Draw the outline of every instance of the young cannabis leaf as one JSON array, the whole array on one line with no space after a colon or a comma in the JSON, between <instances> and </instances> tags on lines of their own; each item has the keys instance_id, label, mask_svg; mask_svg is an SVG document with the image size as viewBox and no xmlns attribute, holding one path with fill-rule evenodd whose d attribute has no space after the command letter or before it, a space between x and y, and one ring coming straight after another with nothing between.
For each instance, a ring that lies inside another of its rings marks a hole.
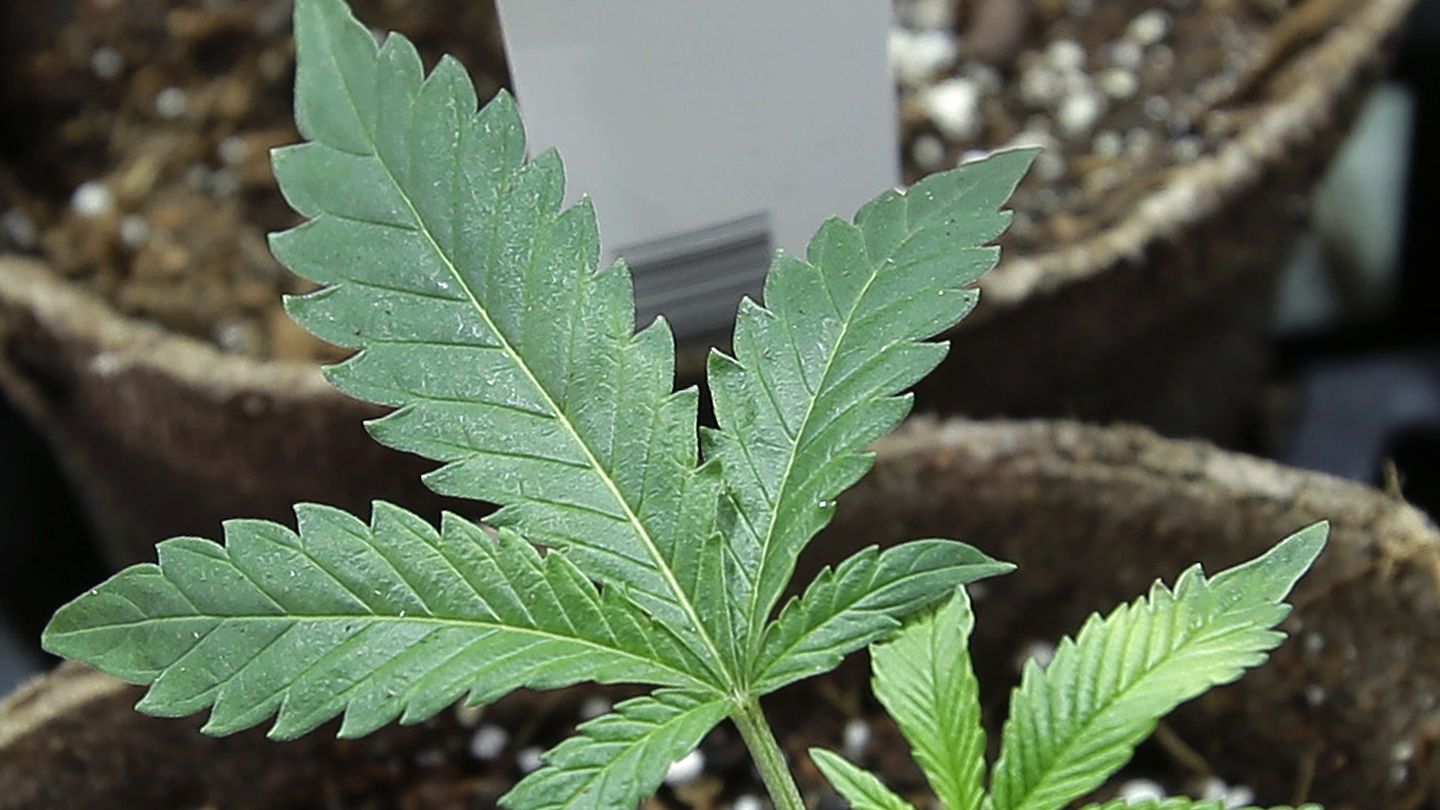
<instances>
[{"instance_id":1,"label":"young cannabis leaf","mask_svg":"<svg viewBox=\"0 0 1440 810\"><path fill-rule=\"evenodd\" d=\"M1058 810L1094 790L1129 761L1135 747L1171 709L1211 688L1237 680L1247 668L1260 665L1285 636L1275 628L1290 612L1283 600L1322 550L1329 529L1320 523L1292 535L1261 557L1208 579L1197 565L1184 572L1173 589L1157 581L1149 594L1104 616L1091 616L1076 638L1064 638L1048 667L1028 662L1012 701L988 795L984 789L985 740L975 678L969 661L968 640L974 619L963 587L937 611L910 622L893 640L872 646L875 693L912 746L915 756L945 810ZM867 773L830 752L818 748L810 753L837 791L859 809L906 810L912 806ZM1224 810L1220 802L1179 799L1132 804L1121 801L1091 805L1085 810Z\"/></svg>"},{"instance_id":2,"label":"young cannabis leaf","mask_svg":"<svg viewBox=\"0 0 1440 810\"><path fill-rule=\"evenodd\" d=\"M527 160L525 134L511 98L503 93L480 109L460 63L446 57L427 77L413 45L399 34L378 43L339 0L297 0L296 122L307 143L275 151L274 166L284 195L308 221L271 239L277 258L321 289L287 302L290 313L314 333L357 353L326 372L340 391L394 409L368 426L378 441L441 463L424 480L438 492L497 504L486 528L449 514L438 530L399 507L378 503L369 522L315 504L297 506L297 530L264 521L231 521L222 546L190 537L160 543L158 564L133 566L59 610L44 634L45 648L151 688L138 708L167 717L211 709L207 732L227 733L275 719L271 735L292 738L342 714L341 734L358 736L394 720L417 723L459 698L482 704L521 687L552 688L583 681L639 683L661 688L587 724L503 799L512 808L633 807L659 784L667 768L726 716L736 721L780 807L799 808L799 798L757 700L788 682L824 671L970 581L1010 569L962 543L929 539L860 552L819 577L774 618L800 551L830 519L835 498L869 468L864 446L894 426L911 406L903 391L941 361L946 345L925 342L956 323L976 302L967 285L997 261L993 240L1009 220L999 209L1035 157L1032 151L1005 152L878 197L849 222L828 221L801 258L777 257L761 304L742 305L732 359L716 353L709 365L720 428L697 439L697 391L674 391L674 341L663 319L636 333L631 277L622 263L600 269L595 217L587 198L563 208L564 172L553 150Z\"/></svg>"},{"instance_id":3,"label":"young cannabis leaf","mask_svg":"<svg viewBox=\"0 0 1440 810\"><path fill-rule=\"evenodd\" d=\"M1202 801L1195 798L1148 798L1144 801L1125 801L1122 797L1102 804L1087 804L1080 810L1321 810L1319 804L1303 804L1299 807L1279 806L1266 809L1262 807L1231 807L1219 798L1208 798Z\"/></svg>"}]
</instances>

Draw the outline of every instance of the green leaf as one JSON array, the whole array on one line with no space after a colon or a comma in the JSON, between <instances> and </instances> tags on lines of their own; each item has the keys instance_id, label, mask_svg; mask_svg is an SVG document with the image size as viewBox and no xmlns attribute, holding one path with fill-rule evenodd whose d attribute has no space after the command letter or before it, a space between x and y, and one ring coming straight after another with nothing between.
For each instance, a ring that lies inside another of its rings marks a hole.
<instances>
[{"instance_id":1,"label":"green leaf","mask_svg":"<svg viewBox=\"0 0 1440 810\"><path fill-rule=\"evenodd\" d=\"M1012 564L997 562L964 543L946 540L922 540L901 544L880 552L875 546L861 550L834 569L824 568L803 594L793 599L767 629L751 682L756 694L764 694L798 680L833 669L846 655L886 635L900 626L899 617L930 607L961 584L1014 570Z\"/></svg>"},{"instance_id":2,"label":"green leaf","mask_svg":"<svg viewBox=\"0 0 1440 810\"><path fill-rule=\"evenodd\" d=\"M1281 601L1324 547L1327 525L1318 523L1292 536L1261 557L1208 580L1197 566L1183 573L1173 591L1157 582L1148 597L1118 608L1107 617L1091 616L1075 639L1064 639L1046 669L1030 662L1012 699L1010 717L1004 726L1001 753L992 781L993 810L1056 810L1097 787L1129 759L1135 746L1152 732L1158 720L1176 706L1215 686L1238 680L1245 669L1259 665L1285 636L1274 629L1291 609Z\"/></svg>"},{"instance_id":3,"label":"green leaf","mask_svg":"<svg viewBox=\"0 0 1440 810\"><path fill-rule=\"evenodd\" d=\"M623 264L596 271L599 249L594 213L587 199L563 210L564 172L553 150L527 161L525 136L512 99L503 92L477 113L473 84L459 63L447 56L427 78L413 45L393 34L380 47L340 0L303 0L296 5L297 123L308 143L275 151L274 166L284 194L308 222L272 237L272 249L286 267L322 285L317 292L287 302L292 316L322 338L360 352L327 373L342 392L397 409L369 426L378 441L444 463L425 479L439 493L489 501L502 506L487 522L514 528L531 541L561 549L589 575L619 586L701 652L722 680L724 663L706 620L726 614L681 581L696 570L684 557L697 554L714 522L719 479L697 475L696 391L674 392L674 342L663 320L636 334L631 278Z\"/></svg>"},{"instance_id":4,"label":"green leaf","mask_svg":"<svg viewBox=\"0 0 1440 810\"><path fill-rule=\"evenodd\" d=\"M833 752L818 748L811 748L809 752L814 762L838 793L850 803L854 810L914 810L914 806L894 793L872 774L854 765Z\"/></svg>"},{"instance_id":5,"label":"green leaf","mask_svg":"<svg viewBox=\"0 0 1440 810\"><path fill-rule=\"evenodd\" d=\"M546 766L525 778L500 800L504 806L536 810L635 807L658 788L670 765L697 746L704 736L734 708L726 699L680 690L660 690L651 695L625 701L617 705L614 712L580 725L578 734L543 755Z\"/></svg>"},{"instance_id":6,"label":"green leaf","mask_svg":"<svg viewBox=\"0 0 1440 810\"><path fill-rule=\"evenodd\" d=\"M742 607L742 621L751 654L757 649L766 620L789 582L798 553L831 518L835 498L868 470L873 459L862 448L892 429L910 410L911 398L897 395L931 371L946 354L947 344L922 342L953 326L976 304L978 292L965 288L996 263L998 248L982 246L1002 232L1010 217L999 209L1034 159L1034 150L1004 152L927 178L905 193L888 191L862 208L852 223L829 219L808 244L807 260L781 254L773 263L765 285L763 307L748 300L741 304L734 335L734 358L712 352L708 372L719 430L705 432L706 457L721 459L730 488L720 507L730 554L731 586Z\"/></svg>"},{"instance_id":7,"label":"green leaf","mask_svg":"<svg viewBox=\"0 0 1440 810\"><path fill-rule=\"evenodd\" d=\"M958 321L976 302L970 284L997 260L991 241L1009 221L999 207L1034 158L1033 150L1004 153L877 198L848 223L831 219L810 242L806 261L780 256L766 285L766 307L742 305L732 359L716 354L709 365L719 419L701 463L696 390L674 391L674 341L663 319L636 333L632 281L623 263L600 269L595 214L586 198L566 208L563 167L553 150L531 159L513 99L503 92L481 108L463 67L447 56L427 75L413 44L396 34L378 43L341 0L295 0L296 120L305 142L273 153L280 189L305 223L271 237L276 258L319 288L286 304L298 323L355 354L325 371L340 391L392 410L367 426L380 442L439 462L424 480L439 493L496 503L487 528L447 515L439 531L400 508L378 504L370 524L327 507L301 505L297 531L259 520L227 523L225 545L184 537L159 544L159 564L131 567L58 611L44 635L46 648L150 687L139 708L166 717L211 709L207 731L223 734L274 719L271 735L290 738L343 713L342 735L361 735L393 720L419 721L464 695L481 703L518 688L553 688L584 680L645 683L663 688L589 725L508 797L522 806L632 807L718 718L731 712L757 747L768 785L787 785L772 735L761 728L755 683L766 691L835 665L845 653L878 639L964 582L1008 568L961 544L933 540L861 553L820 577L767 627L802 548L829 519L834 498L870 467L864 448L909 412L910 398L898 395L941 361L946 346L926 342Z\"/></svg>"},{"instance_id":8,"label":"green leaf","mask_svg":"<svg viewBox=\"0 0 1440 810\"><path fill-rule=\"evenodd\" d=\"M893 640L872 647L873 690L911 745L915 756L940 801L947 810L979 810L984 794L986 736L982 727L978 685L971 666L967 643L975 620L965 591L962 587L937 611L907 625Z\"/></svg>"},{"instance_id":9,"label":"green leaf","mask_svg":"<svg viewBox=\"0 0 1440 810\"><path fill-rule=\"evenodd\" d=\"M574 564L559 554L544 555L508 530L493 540L472 523L447 514L441 532L400 508L377 502L370 526L332 507L297 506L298 532L266 521L228 521L225 546L196 538L177 538L158 544L159 564L134 565L59 610L43 634L44 648L151 689L137 707L151 715L182 716L213 706L206 732L225 735L260 723L278 713L271 737L294 738L343 712L342 736L362 736L401 716L406 723L425 719L468 693L471 703L485 703L519 687L554 688L585 681L665 684L706 691L705 666L678 638L657 629L647 613L614 591L599 592Z\"/></svg>"},{"instance_id":10,"label":"green leaf","mask_svg":"<svg viewBox=\"0 0 1440 810\"><path fill-rule=\"evenodd\" d=\"M1148 800L1128 803L1121 798L1101 804L1086 804L1083 810L1228 810L1224 802L1213 797L1203 801L1198 798L1148 798ZM1324 810L1317 804L1303 804L1297 808L1285 804L1282 806L1270 807L1270 810ZM1237 810L1267 810L1262 807L1244 807Z\"/></svg>"}]
</instances>

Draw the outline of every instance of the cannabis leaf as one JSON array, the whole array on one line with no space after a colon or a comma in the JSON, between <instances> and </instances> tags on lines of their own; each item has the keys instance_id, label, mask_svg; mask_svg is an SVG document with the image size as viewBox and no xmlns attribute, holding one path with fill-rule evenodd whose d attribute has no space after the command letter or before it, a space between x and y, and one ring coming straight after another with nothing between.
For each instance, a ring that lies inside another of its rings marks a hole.
<instances>
[{"instance_id":1,"label":"cannabis leaf","mask_svg":"<svg viewBox=\"0 0 1440 810\"><path fill-rule=\"evenodd\" d=\"M704 734L729 714L732 708L727 700L682 690L661 689L650 695L621 702L613 712L580 725L579 733L543 756L548 766L525 778L501 800L509 806L541 809L571 807L583 803L590 806L615 807L633 806L636 796L650 795L660 784L670 764L697 746Z\"/></svg>"},{"instance_id":2,"label":"cannabis leaf","mask_svg":"<svg viewBox=\"0 0 1440 810\"><path fill-rule=\"evenodd\" d=\"M977 291L964 288L996 263L999 249L984 245L1004 230L1010 214L999 210L1035 158L1034 150L1015 150L927 178L904 194L890 191L863 207L851 223L832 217L809 243L806 260L781 254L772 265L764 290L764 307L748 300L741 303L734 335L734 357L712 352L708 372L719 430L705 432L706 455L721 460L729 487L722 503L721 524L727 541L729 581L740 611L737 621L744 653L754 656L763 642L766 621L790 579L802 548L830 519L836 497L868 471L872 459L862 448L892 429L910 411L911 397L897 395L933 369L944 357L949 344L923 342L957 323L976 304Z\"/></svg>"},{"instance_id":3,"label":"cannabis leaf","mask_svg":"<svg viewBox=\"0 0 1440 810\"><path fill-rule=\"evenodd\" d=\"M319 291L287 302L292 315L317 335L360 352L328 373L332 383L348 394L397 409L369 426L377 440L445 463L425 480L437 492L501 504L489 523L513 528L532 541L560 548L590 575L626 588L632 598L689 639L721 679L729 680L712 628L702 617L726 615L721 603L700 604L701 594L683 581L681 557L699 551L712 522L717 479L697 475L696 391L673 392L673 340L663 319L636 335L632 279L620 263L596 272L599 248L595 217L588 198L563 211L564 173L553 150L526 162L524 131L511 99L503 92L477 113L474 89L461 64L447 56L427 78L410 41L391 34L381 47L339 0L312 0L296 5L297 74L296 117L307 144L278 150L273 164L283 193L309 222L272 238L272 250L288 268L323 285Z\"/></svg>"},{"instance_id":4,"label":"cannabis leaf","mask_svg":"<svg viewBox=\"0 0 1440 810\"><path fill-rule=\"evenodd\" d=\"M832 752L824 749L814 748L809 752L818 768L837 791L857 810L915 810L912 805L894 793L872 774L855 766Z\"/></svg>"},{"instance_id":5,"label":"cannabis leaf","mask_svg":"<svg viewBox=\"0 0 1440 810\"><path fill-rule=\"evenodd\" d=\"M941 540L908 542L879 553L874 546L857 553L832 570L826 567L800 597L788 604L780 617L767 628L753 688L763 694L816 672L833 669L847 653L894 631L901 624L896 618L933 605L937 597L954 589L956 570L963 569L972 578L1002 574L1014 569L1012 564L994 562L965 544Z\"/></svg>"},{"instance_id":6,"label":"cannabis leaf","mask_svg":"<svg viewBox=\"0 0 1440 810\"><path fill-rule=\"evenodd\" d=\"M1321 551L1328 529L1321 523L1290 537L1261 557L1208 580L1196 565L1182 574L1173 590L1157 582L1148 597L1120 607L1106 617L1092 616L1075 639L1064 639L1047 668L1030 661L1014 694L991 789L994 810L1054 810L1092 790L1129 760L1134 748L1169 710L1217 685L1228 684L1265 660L1267 652L1282 643L1285 635L1273 629L1291 610L1282 600Z\"/></svg>"},{"instance_id":7,"label":"cannabis leaf","mask_svg":"<svg viewBox=\"0 0 1440 810\"><path fill-rule=\"evenodd\" d=\"M417 722L459 698L482 704L519 688L553 688L586 680L660 687L585 725L504 799L512 807L632 808L654 789L668 767L726 715L735 721L783 809L801 805L757 701L762 694L836 665L845 654L883 637L963 584L1010 569L962 543L930 539L860 552L818 578L771 621L801 548L829 518L833 499L871 464L862 447L894 425L910 406L900 393L941 360L946 346L923 342L957 321L976 301L967 284L996 261L996 248L983 247L1007 222L998 209L1034 156L1016 151L934 176L905 194L887 191L848 223L832 219L811 242L809 263L780 256L766 290L766 307L742 305L734 360L717 354L710 362L720 426L699 445L696 390L674 391L674 341L663 319L636 333L631 277L622 263L600 269L595 217L587 198L564 208L564 172L553 150L530 159L515 102L504 92L481 108L462 66L447 56L426 76L414 47L400 34L378 43L339 0L296 0L296 123L307 142L275 151L273 164L285 197L307 221L271 238L276 257L320 288L286 303L299 323L356 354L326 372L340 391L394 410L367 426L380 442L441 462L424 480L436 491L498 504L484 525L447 514L439 529L393 505L376 504L370 524L328 507L300 505L297 530L261 520L228 522L223 545L184 537L160 543L158 564L131 567L58 611L44 635L46 648L150 688L139 709L166 717L211 709L207 732L227 733L275 719L272 736L293 737L343 713L342 735L364 734L393 720Z\"/></svg>"},{"instance_id":8,"label":"cannabis leaf","mask_svg":"<svg viewBox=\"0 0 1440 810\"><path fill-rule=\"evenodd\" d=\"M1242 807L1234 809L1216 798L1201 800L1194 798L1150 798L1144 801L1126 801L1121 798L1101 804L1086 804L1083 810L1266 810L1261 807ZM1282 807L1270 807L1270 810L1320 810L1319 804L1304 804L1298 807L1291 807L1287 804Z\"/></svg>"},{"instance_id":9,"label":"cannabis leaf","mask_svg":"<svg viewBox=\"0 0 1440 810\"><path fill-rule=\"evenodd\" d=\"M915 757L946 810L978 810L984 794L985 734L981 724L978 685L969 660L968 643L974 620L967 594L962 588L934 614L917 619L892 641L874 646L872 657L874 693L913 746Z\"/></svg>"},{"instance_id":10,"label":"cannabis leaf","mask_svg":"<svg viewBox=\"0 0 1440 810\"><path fill-rule=\"evenodd\" d=\"M270 736L292 739L344 711L341 736L362 736L401 716L406 723L424 720L468 693L471 703L485 703L519 687L554 688L583 681L652 683L680 686L715 696L702 661L618 591L600 591L562 554L542 555L507 529L493 540L472 523L448 514L441 532L400 508L377 502L370 526L332 507L297 506L298 533L266 521L229 521L224 546L191 537L159 543L159 564L134 565L56 613L42 637L46 650L83 661L132 682L152 684L139 709L160 716L183 716L213 706L206 732L226 735L278 715Z\"/></svg>"},{"instance_id":11,"label":"cannabis leaf","mask_svg":"<svg viewBox=\"0 0 1440 810\"><path fill-rule=\"evenodd\" d=\"M1210 688L1236 680L1245 669L1260 664L1285 636L1274 629L1290 611L1283 600L1322 550L1329 529L1322 522L1294 534L1257 559L1208 579L1196 565L1182 574L1173 590L1156 581L1149 595L1101 617L1093 615L1075 639L1065 638L1047 668L1030 661L1014 694L988 796L984 792L985 744L976 685L967 650L973 619L963 587L938 611L911 620L892 640L872 646L875 692L913 747L916 758L946 810L1057 810L1095 789L1129 760L1134 748L1169 710ZM812 757L836 789L857 807L897 810L907 807L874 777L824 749L812 749ZM1089 805L1085 810L1223 810L1221 802L1169 799L1131 805L1121 801Z\"/></svg>"},{"instance_id":12,"label":"cannabis leaf","mask_svg":"<svg viewBox=\"0 0 1440 810\"><path fill-rule=\"evenodd\" d=\"M937 611L909 622L892 640L872 646L873 691L913 746L915 756L945 810L977 810L984 796L985 736L981 724L978 685L970 665L968 642L974 619L963 587ZM835 788L858 809L863 803L886 808L910 807L895 797L872 776L828 751L816 748L809 752Z\"/></svg>"}]
</instances>

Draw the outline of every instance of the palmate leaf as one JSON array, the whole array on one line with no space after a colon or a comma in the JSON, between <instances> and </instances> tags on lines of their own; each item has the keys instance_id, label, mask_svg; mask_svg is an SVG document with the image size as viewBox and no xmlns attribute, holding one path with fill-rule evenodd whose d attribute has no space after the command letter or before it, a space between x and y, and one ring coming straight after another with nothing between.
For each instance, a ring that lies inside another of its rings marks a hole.
<instances>
[{"instance_id":1,"label":"palmate leaf","mask_svg":"<svg viewBox=\"0 0 1440 810\"><path fill-rule=\"evenodd\" d=\"M922 342L953 326L976 304L977 292L964 288L997 262L998 248L984 246L1004 229L1010 215L999 210L1034 159L1034 151L1020 149L929 177L905 193L887 192L862 208L852 223L829 219L809 243L806 260L781 254L773 263L764 288L764 306L742 301L734 334L734 358L712 352L708 372L719 430L705 432L706 456L722 461L728 485L720 522L726 532L731 588L740 609L739 622L750 656L758 650L765 622L789 581L801 549L829 521L836 496L870 469L871 459L862 449L894 427L909 412L911 398L897 395L933 369L945 355L947 344Z\"/></svg>"},{"instance_id":2,"label":"palmate leaf","mask_svg":"<svg viewBox=\"0 0 1440 810\"><path fill-rule=\"evenodd\" d=\"M561 549L588 574L618 586L694 646L722 680L730 680L709 623L729 617L721 600L703 605L692 581L699 564L683 559L711 548L718 479L697 474L696 391L673 392L673 339L663 319L636 335L631 277L622 264L596 272L599 249L594 213L587 199L563 210L564 172L553 150L527 161L524 131L510 96L502 93L477 113L475 92L462 66L447 56L427 78L413 46L401 35L390 35L381 47L339 0L306 0L296 5L297 123L308 143L276 151L275 172L288 201L310 221L272 238L272 251L288 268L322 285L318 292L288 301L291 315L322 338L361 351L328 372L333 383L347 394L397 409L369 426L379 441L444 463L425 480L441 494L481 499L503 506L488 522L517 529L529 540Z\"/></svg>"},{"instance_id":3,"label":"palmate leaf","mask_svg":"<svg viewBox=\"0 0 1440 810\"><path fill-rule=\"evenodd\" d=\"M1328 529L1323 523L1293 535L1259 558L1207 580L1197 566L1183 573L1173 591L1158 582L1147 597L1122 606L1106 617L1092 616L1075 639L1064 639L1047 668L1030 662L1012 698L1010 718L1004 726L1000 758L993 774L989 807L995 810L1056 810L1097 787L1131 757L1135 746L1152 732L1158 720L1176 706L1215 686L1237 680L1246 669L1260 664L1285 636L1274 629L1291 609L1282 601L1323 548Z\"/></svg>"},{"instance_id":4,"label":"palmate leaf","mask_svg":"<svg viewBox=\"0 0 1440 810\"><path fill-rule=\"evenodd\" d=\"M833 787L849 802L854 810L915 810L914 806L894 793L872 774L854 765L833 752L820 748L811 748L809 753L813 761Z\"/></svg>"},{"instance_id":5,"label":"palmate leaf","mask_svg":"<svg viewBox=\"0 0 1440 810\"><path fill-rule=\"evenodd\" d=\"M481 703L520 687L551 688L585 680L650 684L660 691L624 705L548 755L548 765L506 797L512 806L633 807L677 758L727 713L761 746L759 694L831 666L968 581L1006 568L962 544L928 541L859 554L822 575L766 629L801 548L829 518L832 499L870 466L862 447L894 425L910 406L899 393L939 362L945 347L923 342L957 321L976 301L966 285L995 262L996 248L983 247L1008 221L998 209L1034 155L1015 151L935 176L906 193L887 192L846 223L834 219L810 242L809 262L778 258L762 307L742 306L733 359L716 355L710 368L720 420L700 464L696 390L674 391L674 342L663 319L636 333L631 278L622 264L600 269L595 217L587 199L565 208L563 169L553 151L530 159L513 99L503 93L481 108L460 63L446 57L427 77L413 46L399 34L378 43L339 0L296 0L296 119L306 143L275 151L274 168L285 197L307 222L271 238L276 257L319 289L286 302L297 322L355 354L326 372L340 391L393 409L368 427L381 442L440 462L425 479L437 492L496 503L487 528L448 515L439 531L396 507L377 504L371 525L327 507L300 506L297 531L259 520L227 523L225 546L185 537L160 544L160 564L133 566L59 611L44 635L47 648L150 687L141 709L166 716L212 709L207 731L227 733L275 718L272 735L289 738L343 713L342 734L359 735L392 720L418 721L464 695Z\"/></svg>"},{"instance_id":6,"label":"palmate leaf","mask_svg":"<svg viewBox=\"0 0 1440 810\"><path fill-rule=\"evenodd\" d=\"M1083 810L1321 810L1319 804L1304 804L1298 807L1291 807L1287 804L1266 809L1262 807L1243 807L1232 809L1216 798L1157 798L1148 798L1144 801L1131 801L1127 803L1122 797L1102 804L1086 804Z\"/></svg>"},{"instance_id":7,"label":"palmate leaf","mask_svg":"<svg viewBox=\"0 0 1440 810\"><path fill-rule=\"evenodd\" d=\"M613 712L582 724L578 734L543 755L547 765L524 779L501 799L508 806L538 809L578 807L634 807L638 798L652 794L662 781L670 764L696 747L705 733L728 715L733 705L715 694L699 695L686 690L662 689L650 695L618 703Z\"/></svg>"},{"instance_id":8,"label":"palmate leaf","mask_svg":"<svg viewBox=\"0 0 1440 810\"><path fill-rule=\"evenodd\" d=\"M680 640L656 628L647 613L615 591L599 592L575 565L558 553L545 555L507 530L493 540L472 523L447 514L441 531L398 507L377 502L370 526L341 511L314 505L297 506L298 532L267 521L229 521L224 546L192 537L159 543L159 563L132 566L58 611L42 638L51 653L79 659L126 680L151 686L137 708L158 716L183 716L212 706L206 732L226 735L277 716L271 736L291 739L344 712L341 736L362 736L395 719L418 723L466 694L474 702L487 702L520 687L553 688L584 681L668 684L718 697L705 680L705 664Z\"/></svg>"},{"instance_id":9,"label":"palmate leaf","mask_svg":"<svg viewBox=\"0 0 1440 810\"><path fill-rule=\"evenodd\" d=\"M824 568L803 594L790 602L766 632L752 688L760 695L801 679L832 669L849 653L883 637L901 626L897 616L905 616L932 606L959 585L1013 570L1013 565L995 561L962 542L942 540L911 541L880 552L875 546L861 550L834 569Z\"/></svg>"},{"instance_id":10,"label":"palmate leaf","mask_svg":"<svg viewBox=\"0 0 1440 810\"><path fill-rule=\"evenodd\" d=\"M900 729L945 810L979 810L984 794L986 736L982 727L978 684L970 663L968 645L974 619L966 591L962 588L936 612L908 624L893 640L872 647L873 691Z\"/></svg>"}]
</instances>

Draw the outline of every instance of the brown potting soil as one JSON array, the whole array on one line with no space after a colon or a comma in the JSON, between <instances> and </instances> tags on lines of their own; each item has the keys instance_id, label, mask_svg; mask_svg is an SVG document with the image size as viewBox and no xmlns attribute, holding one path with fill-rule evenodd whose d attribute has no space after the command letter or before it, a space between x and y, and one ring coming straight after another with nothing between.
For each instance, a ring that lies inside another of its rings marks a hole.
<instances>
[{"instance_id":1,"label":"brown potting soil","mask_svg":"<svg viewBox=\"0 0 1440 810\"><path fill-rule=\"evenodd\" d=\"M5 221L0 249L40 252L58 272L92 287L126 313L215 343L227 351L259 357L328 358L335 352L290 322L280 307L281 294L304 291L305 283L281 269L266 248L265 234L299 221L279 195L269 167L269 149L300 140L292 122L293 43L289 35L291 0L78 0L67 17L65 4L8 4L0 14L0 30L7 30L0 179ZM380 30L405 30L431 64L443 53L454 53L469 66L482 98L491 96L508 78L492 5L468 0L355 0L356 13Z\"/></svg>"},{"instance_id":2,"label":"brown potting soil","mask_svg":"<svg viewBox=\"0 0 1440 810\"><path fill-rule=\"evenodd\" d=\"M297 221L277 192L267 161L270 147L299 140L291 122L292 44L288 36L290 0L79 0L34 9L12 4L0 13L7 75L0 115L0 249L39 253L60 273L90 286L126 313L214 343L228 351L257 357L331 359L337 351L310 337L284 317L279 296L306 289L269 256L263 235ZM901 83L903 153L907 180L952 165L974 149L1038 142L1047 152L1015 198L1016 224L1001 243L1020 253L1041 252L1104 227L1165 181L1168 170L1214 149L1247 120L1247 108L1287 85L1269 80L1285 59L1357 3L1347 0L897 0L897 36L927 35L955 52ZM462 0L355 0L356 11L377 30L401 30L417 42L428 61L453 52L469 67L483 99L508 81L492 4Z\"/></svg>"}]
</instances>

